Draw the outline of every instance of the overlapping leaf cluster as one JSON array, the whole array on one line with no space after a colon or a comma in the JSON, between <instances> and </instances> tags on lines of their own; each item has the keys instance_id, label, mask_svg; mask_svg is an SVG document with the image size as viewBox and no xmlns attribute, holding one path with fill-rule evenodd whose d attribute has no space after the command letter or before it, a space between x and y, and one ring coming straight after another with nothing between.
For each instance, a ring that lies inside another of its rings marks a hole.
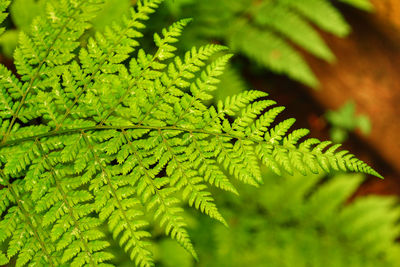
<instances>
[{"instance_id":1,"label":"overlapping leaf cluster","mask_svg":"<svg viewBox=\"0 0 400 267\"><path fill-rule=\"evenodd\" d=\"M148 53L141 49L138 41L149 15L154 12L161 0L141 0L121 25L114 24L90 38L85 47L80 47L79 39L90 26L89 22L102 6L102 0L48 0L47 15L34 20L30 34L21 33L18 47L14 57L17 76L3 66L0 67L0 180L2 187L0 193L0 239L5 249L0 254L1 265L15 258L17 267L29 264L43 266L107 266L112 256L108 251L101 226L106 224L113 236L138 266L153 266L153 259L149 245L149 218L158 223L168 235L197 257L187 231L181 205L185 203L225 224L207 187L214 186L230 192L238 193L228 178L232 176L245 183L257 186L261 182L260 161L276 172L298 172L305 173L335 170L359 171L379 176L375 171L346 151L335 152L338 146L312 139L299 142L309 132L305 129L288 132L295 120L289 119L272 126L282 107L269 107L275 104L263 92L249 91L227 99L215 107L206 105L230 56L225 54L208 63L208 59L226 49L218 45L208 45L188 51L183 58L175 56L175 43L189 20L181 20L154 36L156 52Z\"/></svg>"}]
</instances>

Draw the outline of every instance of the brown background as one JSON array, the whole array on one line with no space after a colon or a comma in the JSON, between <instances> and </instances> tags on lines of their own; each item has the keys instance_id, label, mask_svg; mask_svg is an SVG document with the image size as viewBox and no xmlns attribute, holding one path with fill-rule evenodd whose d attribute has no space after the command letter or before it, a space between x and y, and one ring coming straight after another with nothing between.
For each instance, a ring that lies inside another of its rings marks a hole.
<instances>
[{"instance_id":1,"label":"brown background","mask_svg":"<svg viewBox=\"0 0 400 267\"><path fill-rule=\"evenodd\" d=\"M340 107L349 99L353 99L356 104L357 112L367 114L372 122L372 133L368 136L364 136L358 133L358 137L363 141L384 161L391 166L379 171L388 177L384 182L380 181L371 182L371 189L365 189L385 193L400 193L400 181L399 177L400 169L400 0L371 0L375 6L375 12L367 13L344 5L339 7L352 27L352 33L346 38L342 39L326 34L321 33L336 57L336 62L332 65L310 56L305 55L308 61L321 83L320 90L308 90L314 100L325 108L332 109Z\"/></svg>"}]
</instances>

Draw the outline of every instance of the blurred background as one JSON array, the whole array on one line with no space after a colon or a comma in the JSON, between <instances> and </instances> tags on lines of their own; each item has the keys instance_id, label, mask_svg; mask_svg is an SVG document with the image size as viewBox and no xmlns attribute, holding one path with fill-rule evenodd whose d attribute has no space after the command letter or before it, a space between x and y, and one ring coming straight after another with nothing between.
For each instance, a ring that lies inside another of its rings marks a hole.
<instances>
[{"instance_id":1,"label":"blurred background","mask_svg":"<svg viewBox=\"0 0 400 267\"><path fill-rule=\"evenodd\" d=\"M223 215L228 219L229 229L187 208L187 217L194 243L201 260L197 262L173 241L163 237L161 229L153 228L156 239L154 250L159 266L367 266L400 266L399 220L400 208L398 197L400 189L400 77L398 68L400 61L400 0L166 0L147 25L143 46L153 50L152 35L180 18L193 17L193 21L187 28L178 46L182 51L207 43L220 43L228 46L235 55L216 92L216 101L248 89L263 90L270 94L270 98L287 108L278 118L297 118L297 127L309 128L313 137L344 144L344 148L350 151L369 164L384 176L385 180L357 175L337 173L329 176L296 176L278 177L265 171L264 176L265 184L259 188L249 188L240 184L240 197L217 191L214 195ZM29 32L32 19L43 12L45 0L14 0L10 8L10 17L7 22L8 31L0 38L0 62L12 69L12 53L17 44L19 31ZM136 2L131 0L106 0L104 11L93 21L94 29L85 36L82 43L96 30L102 31L106 26L121 19ZM115 259L116 266L132 266L122 252L117 252L120 256Z\"/></svg>"}]
</instances>

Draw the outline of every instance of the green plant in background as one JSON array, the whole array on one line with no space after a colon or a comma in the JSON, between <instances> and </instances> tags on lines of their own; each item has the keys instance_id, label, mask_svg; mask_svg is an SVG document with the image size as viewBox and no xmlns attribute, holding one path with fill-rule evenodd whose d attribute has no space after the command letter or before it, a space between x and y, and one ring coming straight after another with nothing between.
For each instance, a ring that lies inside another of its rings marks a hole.
<instances>
[{"instance_id":1,"label":"green plant in background","mask_svg":"<svg viewBox=\"0 0 400 267\"><path fill-rule=\"evenodd\" d=\"M228 195L218 195L216 200L229 223L230 227L216 226L209 220L201 217L200 223L193 225L193 237L202 260L195 264L181 254L185 254L180 248L167 241L160 242L160 267L179 266L183 267L200 266L214 267L269 266L279 267L288 266L325 266L336 267L340 266L353 267L377 266L382 267L397 266L400 259L400 246L396 240L400 230L399 226L400 210L394 197L366 196L357 198L349 204L345 204L364 178L359 175L338 175L328 179L321 176L295 177L282 177L271 175L265 175L265 183L260 189L244 188L240 198L233 198ZM166 253L180 255L178 258L166 257ZM204 237L208 231L212 233L211 238Z\"/></svg>"},{"instance_id":2,"label":"green plant in background","mask_svg":"<svg viewBox=\"0 0 400 267\"><path fill-rule=\"evenodd\" d=\"M190 16L196 18L187 42L190 46L195 42L200 43L212 41L219 41L227 45L235 51L273 72L286 75L293 79L313 87L317 87L318 81L298 51L292 44L319 58L330 62L334 61L334 56L314 27L315 26L324 31L340 37L346 36L350 31L350 27L338 11L329 0L263 0L259 1L249 0L239 0L235 1L225 0L167 0L170 15L165 15L177 18ZM368 0L341 0L343 2L364 10L372 10L372 6Z\"/></svg>"},{"instance_id":3,"label":"green plant in background","mask_svg":"<svg viewBox=\"0 0 400 267\"><path fill-rule=\"evenodd\" d=\"M362 172L380 177L378 173L347 151L337 151L339 146L312 138L305 140L308 130L302 129L289 132L295 119L274 122L277 115L284 110L273 101L266 99L267 94L259 91L247 91L221 101L215 106L206 106L203 102L209 100L231 55L223 53L226 48L219 45L205 45L186 52L183 58L175 55L175 45L189 19L178 21L154 36L155 53L145 53L139 42L147 18L157 8L161 0L141 0L127 17L88 38L83 47L80 39L91 27L89 22L104 8L101 0L49 0L42 3L46 5L46 14L33 19L30 31L19 33L19 44L14 53L14 61L18 77L5 67L0 65L0 210L0 239L3 249L0 253L0 265L15 261L16 266L32 265L47 266L108 266L113 254L107 249L110 245L105 236L107 231L137 266L153 266L154 260L149 243L152 223L157 223L164 233L175 240L195 258L197 256L188 233L182 205L192 206L209 217L226 224L215 203L209 187L214 187L236 194L236 189L229 177L234 177L240 182L256 186L262 183L260 162L277 174L298 173L306 174L337 170ZM211 62L207 63L211 56L222 53ZM0 7L4 11L8 3L3 1Z\"/></svg>"},{"instance_id":4,"label":"green plant in background","mask_svg":"<svg viewBox=\"0 0 400 267\"><path fill-rule=\"evenodd\" d=\"M350 27L338 11L329 0L263 0L259 1L249 0L238 0L234 1L224 0L167 0L160 16L153 20L153 24L163 27L172 18L191 17L197 18L191 28L182 40L183 45L186 49L196 44L202 45L211 41L220 41L227 45L235 51L244 55L253 61L273 72L286 75L309 86L317 87L318 81L298 51L292 44L302 48L309 53L317 57L330 62L334 61L334 56L317 32L314 25L326 32L342 37L346 36L350 31ZM45 0L14 0L10 9L12 20L17 29L8 32L0 38L0 44L7 55L11 56L17 44L17 37L20 30L27 32L34 17L40 14L44 15L44 6ZM132 0L105 0L107 8L92 21L96 30L102 29L113 22L120 21L122 16L126 14ZM360 9L371 11L372 7L368 0L339 0ZM151 30L157 30L154 26Z\"/></svg>"},{"instance_id":5,"label":"green plant in background","mask_svg":"<svg viewBox=\"0 0 400 267\"><path fill-rule=\"evenodd\" d=\"M18 36L21 31L30 32L30 26L34 18L39 15L45 13L45 1L41 0L16 0L11 3L10 12L12 20L16 28L7 30L0 38L0 45L2 46L3 54L11 58L16 47L18 42Z\"/></svg>"},{"instance_id":6,"label":"green plant in background","mask_svg":"<svg viewBox=\"0 0 400 267\"><path fill-rule=\"evenodd\" d=\"M355 104L351 101L349 101L336 111L330 110L325 115L326 119L332 126L330 133L331 140L337 143L341 143L345 141L348 137L348 132L354 131L358 129L365 135L369 134L371 130L371 124L369 118L365 115L360 115L356 116L355 111Z\"/></svg>"}]
</instances>

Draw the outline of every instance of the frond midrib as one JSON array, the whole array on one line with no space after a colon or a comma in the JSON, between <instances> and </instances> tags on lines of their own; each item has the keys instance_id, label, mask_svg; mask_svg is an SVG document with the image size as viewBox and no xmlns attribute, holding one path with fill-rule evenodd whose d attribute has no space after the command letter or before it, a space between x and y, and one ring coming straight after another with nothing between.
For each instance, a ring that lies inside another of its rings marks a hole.
<instances>
[{"instance_id":1,"label":"frond midrib","mask_svg":"<svg viewBox=\"0 0 400 267\"><path fill-rule=\"evenodd\" d=\"M261 138L258 139L245 136L235 135L230 133L218 132L214 132L202 129L190 128L186 128L174 126L161 126L139 125L120 125L118 126L97 126L74 128L62 130L56 130L41 134L33 135L31 136L8 141L4 144L0 144L0 149L4 147L20 144L24 142L29 141L39 140L43 138L73 134L81 132L92 131L98 131L111 130L122 131L132 129L144 129L158 131L170 130L171 131L177 131L189 133L197 133L209 135L211 136L222 137L239 140L239 141L244 140L252 142L259 145L266 144L274 147L275 148L279 148L287 150L289 152L297 152L305 155L307 151L301 150L295 147L290 147L286 145L274 142L270 142ZM332 156L337 161L336 153L325 153L322 151L314 151L310 150L307 154L317 155ZM371 170L375 176L382 178L381 175L371 168Z\"/></svg>"}]
</instances>

